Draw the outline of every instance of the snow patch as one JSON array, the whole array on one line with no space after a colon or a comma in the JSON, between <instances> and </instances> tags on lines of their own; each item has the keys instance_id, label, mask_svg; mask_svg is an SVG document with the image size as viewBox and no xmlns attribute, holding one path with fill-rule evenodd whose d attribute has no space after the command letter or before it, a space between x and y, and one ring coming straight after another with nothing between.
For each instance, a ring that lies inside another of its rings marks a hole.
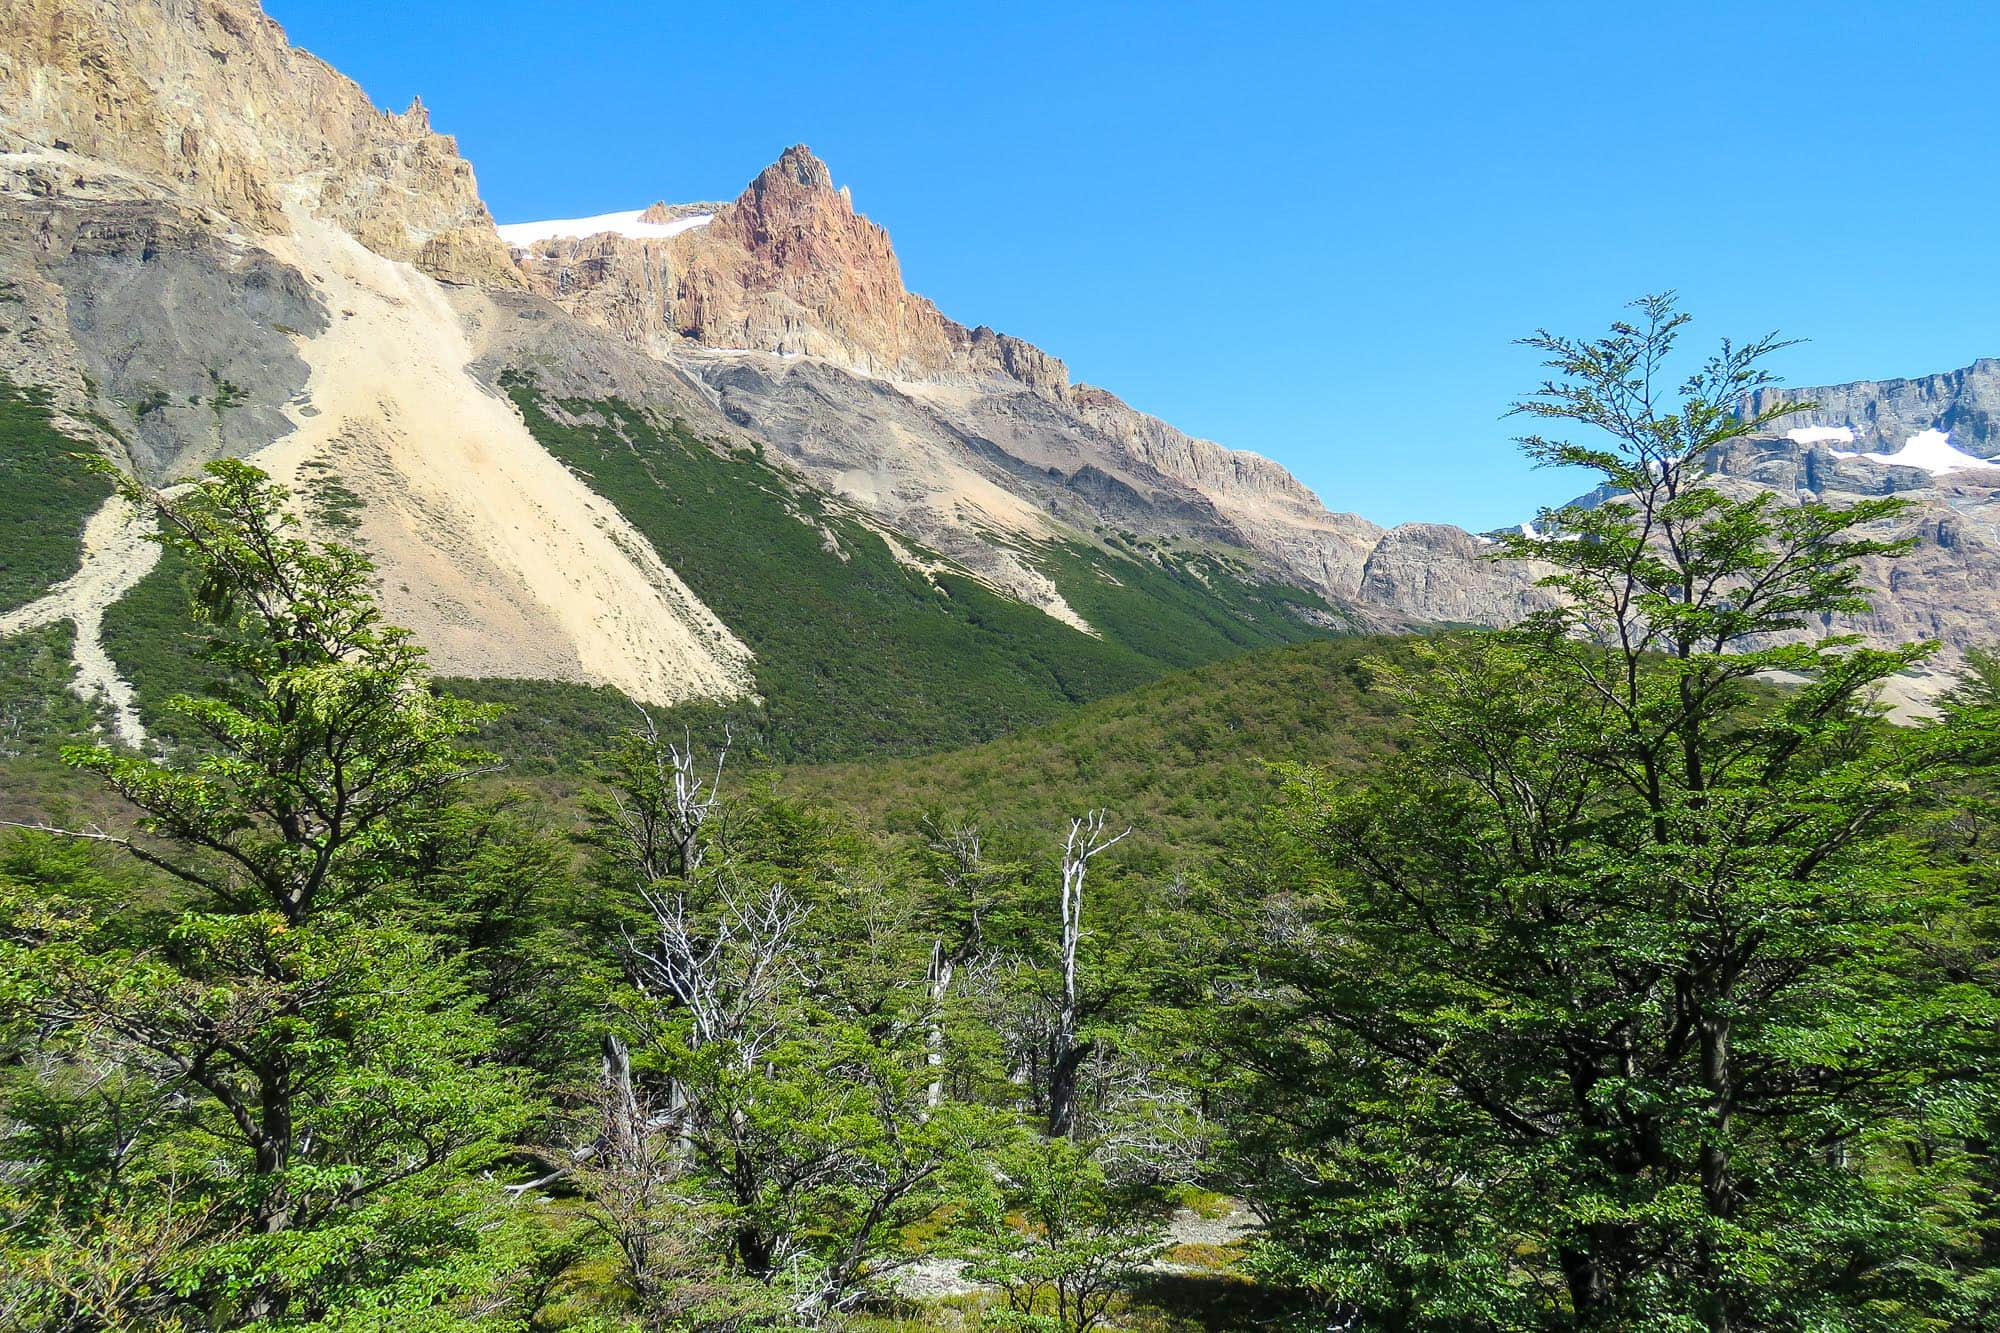
<instances>
[{"instance_id":1,"label":"snow patch","mask_svg":"<svg viewBox=\"0 0 2000 1333\"><path fill-rule=\"evenodd\" d=\"M1856 437L1852 426L1810 426L1791 429L1785 433L1787 438L1795 443L1808 446L1817 444L1852 443Z\"/></svg>"},{"instance_id":2,"label":"snow patch","mask_svg":"<svg viewBox=\"0 0 2000 1333\"><path fill-rule=\"evenodd\" d=\"M806 355L802 352L741 347L697 345L687 349L695 353L722 355L766 355L788 360L800 359Z\"/></svg>"},{"instance_id":3,"label":"snow patch","mask_svg":"<svg viewBox=\"0 0 2000 1333\"><path fill-rule=\"evenodd\" d=\"M699 214L674 219L664 223L650 223L639 221L645 210L631 210L582 218L538 221L500 225L496 229L503 240L519 249L547 239L578 238L607 233L638 239L664 239L704 226L713 220L713 214Z\"/></svg>"},{"instance_id":4,"label":"snow patch","mask_svg":"<svg viewBox=\"0 0 2000 1333\"><path fill-rule=\"evenodd\" d=\"M1930 429L1909 437L1901 449L1893 453L1832 451L1837 458L1862 458L1885 465L1919 468L1936 476L1958 471L1995 468L1995 463L1966 453L1951 445L1946 431Z\"/></svg>"}]
</instances>

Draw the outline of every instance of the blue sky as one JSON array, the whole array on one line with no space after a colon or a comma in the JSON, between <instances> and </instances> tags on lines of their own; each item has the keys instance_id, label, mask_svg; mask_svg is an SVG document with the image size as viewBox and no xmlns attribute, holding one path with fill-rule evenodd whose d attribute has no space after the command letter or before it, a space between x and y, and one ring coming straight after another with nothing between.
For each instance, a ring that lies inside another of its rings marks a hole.
<instances>
[{"instance_id":1,"label":"blue sky","mask_svg":"<svg viewBox=\"0 0 2000 1333\"><path fill-rule=\"evenodd\" d=\"M1281 459L1335 507L1385 521L1509 522L1574 488L1519 461L1501 413L1539 374L1515 338L1536 328L1594 333L1640 293L1677 287L1703 341L1776 329L1812 340L1782 355L1781 371L1797 385L1930 373L1998 353L2000 166L1994 152L2000 9L1979 4L1122 4L680 4L503 0L266 0L293 37L398 110L421 92L439 129L456 134L501 222L732 196L788 143L808 142L896 242L907 282L956 318L1022 335L1068 361L1073 372L1192 432Z\"/></svg>"}]
</instances>

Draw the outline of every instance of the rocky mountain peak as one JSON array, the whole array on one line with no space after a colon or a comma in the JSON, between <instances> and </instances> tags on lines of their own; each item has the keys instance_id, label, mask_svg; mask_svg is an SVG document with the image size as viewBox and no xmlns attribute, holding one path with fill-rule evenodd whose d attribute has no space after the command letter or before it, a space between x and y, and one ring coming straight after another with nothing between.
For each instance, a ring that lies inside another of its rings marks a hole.
<instances>
[{"instance_id":1,"label":"rocky mountain peak","mask_svg":"<svg viewBox=\"0 0 2000 1333\"><path fill-rule=\"evenodd\" d=\"M786 149L775 162L765 169L745 192L746 196L761 192L779 182L788 182L808 190L834 192L830 168L805 144L794 144Z\"/></svg>"},{"instance_id":2,"label":"rocky mountain peak","mask_svg":"<svg viewBox=\"0 0 2000 1333\"><path fill-rule=\"evenodd\" d=\"M1774 430L1797 445L1828 444L1847 455L1894 454L1924 432L1941 432L1955 450L1986 459L2000 452L2000 359L1982 358L1963 368L1935 375L1802 388L1766 389L1744 402L1745 411L1762 411L1786 403L1806 403L1812 406L1775 423Z\"/></svg>"}]
</instances>

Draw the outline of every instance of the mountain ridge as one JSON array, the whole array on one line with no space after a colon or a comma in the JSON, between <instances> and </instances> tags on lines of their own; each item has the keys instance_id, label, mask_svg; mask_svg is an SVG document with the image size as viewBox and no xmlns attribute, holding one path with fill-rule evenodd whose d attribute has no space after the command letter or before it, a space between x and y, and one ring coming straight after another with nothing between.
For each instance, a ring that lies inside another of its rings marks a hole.
<instances>
[{"instance_id":1,"label":"mountain ridge","mask_svg":"<svg viewBox=\"0 0 2000 1333\"><path fill-rule=\"evenodd\" d=\"M468 164L418 100L402 113L378 110L352 81L295 47L252 0L27 0L0 27L0 376L45 396L52 421L154 483L174 482L213 456L247 457L298 491L307 528L358 542L376 562L383 605L453 675L607 684L646 704L750 701L800 665L767 656L804 650L769 619L747 639L666 559L654 499L554 451L565 431L609 431L591 447L641 453L697 441L723 463L750 456L785 472L790 521L817 534L768 577L830 578L807 563L899 568L871 635L922 602L935 630L970 652L979 617L939 603L952 579L1042 615L1008 622L1013 661L1098 663L1032 706L1186 662L1143 623L1142 606L1221 645L1293 633L1508 623L1548 601L1531 562L1495 562L1488 542L1447 524L1380 525L1334 510L1276 461L1191 435L1071 376L1063 360L1019 338L951 318L905 285L892 241L805 145L790 146L727 202L666 204L564 224L495 226ZM1957 647L1995 635L2000 609L1978 595L1979 572L2000 548L1969 478L1927 492L1932 539L1867 631L1927 633ZM1843 412L1873 429L1944 420L1947 430L1991 431L1993 377L1978 365L1930 386L1849 394ZM1786 486L1782 449L1716 466L1746 484ZM1792 452L1852 485L1873 477L1848 460ZM144 570L113 569L85 582L122 597ZM86 566L134 545L125 533L82 555ZM1091 641L1139 656L1110 669ZM752 485L726 467L700 485ZM28 622L75 617L47 603ZM1894 487L1934 480L1889 468Z\"/></svg>"},{"instance_id":2,"label":"mountain ridge","mask_svg":"<svg viewBox=\"0 0 2000 1333\"><path fill-rule=\"evenodd\" d=\"M866 379L884 381L939 416L946 435L993 446L1009 458L1093 485L1106 478L1172 516L1206 507L1215 530L1375 624L1506 620L1542 603L1531 570L1501 568L1483 560L1476 541L1445 524L1413 524L1389 531L1353 514L1334 513L1277 461L1187 434L1096 386L1072 381L1063 360L1017 337L953 321L926 298L907 292L887 231L853 211L850 194L834 187L831 170L804 145L793 145L708 222L665 238L609 231L540 238L513 251L535 290L587 321L665 359L684 353L722 399L758 397L737 411L743 425L768 421L794 360L821 361ZM956 497L953 487L922 482L958 472L964 449L950 438L928 449L905 438L906 451L925 463L917 476L864 453L859 460L871 481L899 471L888 491L853 486L856 460L795 448L793 455L820 484L885 510L962 558L981 559L937 516ZM837 417L857 439L881 433L881 421ZM717 355L776 358L746 375Z\"/></svg>"}]
</instances>

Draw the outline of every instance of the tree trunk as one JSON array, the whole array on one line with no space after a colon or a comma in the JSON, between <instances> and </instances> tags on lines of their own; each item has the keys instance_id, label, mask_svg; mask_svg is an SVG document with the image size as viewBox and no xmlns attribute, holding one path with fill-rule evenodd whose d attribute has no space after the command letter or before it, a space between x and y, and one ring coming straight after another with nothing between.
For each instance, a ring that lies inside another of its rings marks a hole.
<instances>
[{"instance_id":1,"label":"tree trunk","mask_svg":"<svg viewBox=\"0 0 2000 1333\"><path fill-rule=\"evenodd\" d=\"M1048 1133L1049 1137L1067 1137L1073 1134L1077 1126L1076 1107L1079 1069L1096 1047L1096 1042L1087 1042L1052 1054L1049 1082Z\"/></svg>"},{"instance_id":2,"label":"tree trunk","mask_svg":"<svg viewBox=\"0 0 2000 1333\"><path fill-rule=\"evenodd\" d=\"M941 940L934 942L928 972L929 1013L925 1038L925 1060L930 1076L925 1103L927 1116L942 1102L944 1087L944 1050L943 1011L955 970L954 962Z\"/></svg>"},{"instance_id":3,"label":"tree trunk","mask_svg":"<svg viewBox=\"0 0 2000 1333\"><path fill-rule=\"evenodd\" d=\"M1710 1216L1721 1220L1734 1214L1734 1198L1726 1140L1732 1108L1732 1073L1730 1065L1731 1022L1727 1017L1706 1015L1699 1024L1702 1079L1709 1094L1709 1123L1699 1150L1699 1170L1704 1201ZM1700 1263L1708 1293L1707 1324L1712 1333L1727 1333L1734 1326L1729 1302L1710 1244L1704 1239L1700 1249Z\"/></svg>"}]
</instances>

